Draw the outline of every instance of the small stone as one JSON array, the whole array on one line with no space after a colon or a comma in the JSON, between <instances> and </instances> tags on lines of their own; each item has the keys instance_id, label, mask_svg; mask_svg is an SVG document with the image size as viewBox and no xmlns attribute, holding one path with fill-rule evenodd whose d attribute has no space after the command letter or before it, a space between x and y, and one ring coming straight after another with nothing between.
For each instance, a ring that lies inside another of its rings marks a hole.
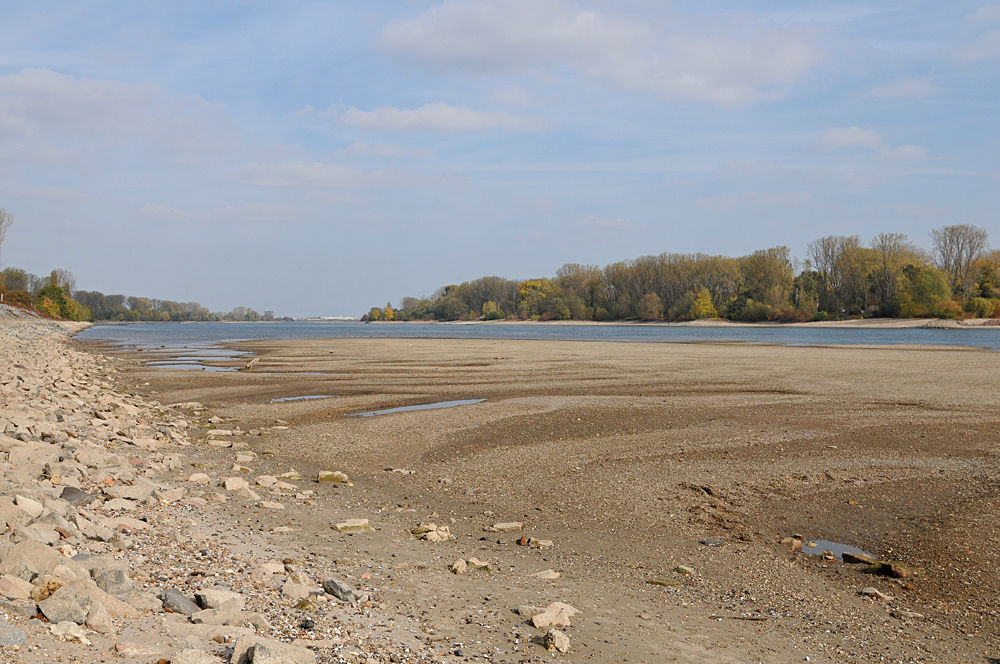
<instances>
[{"instance_id":1,"label":"small stone","mask_svg":"<svg viewBox=\"0 0 1000 664\"><path fill-rule=\"evenodd\" d=\"M238 477L229 477L224 480L224 486L227 491L238 491L249 488L249 482L242 478Z\"/></svg>"},{"instance_id":2,"label":"small stone","mask_svg":"<svg viewBox=\"0 0 1000 664\"><path fill-rule=\"evenodd\" d=\"M532 625L539 629L550 627L565 627L571 625L571 617L582 612L568 604L560 602L556 602L548 606L543 612L532 616L531 621Z\"/></svg>"},{"instance_id":3,"label":"small stone","mask_svg":"<svg viewBox=\"0 0 1000 664\"><path fill-rule=\"evenodd\" d=\"M877 589L873 587L867 587L858 592L862 595L874 599L878 599L889 602L894 600L894 597L881 592Z\"/></svg>"},{"instance_id":4,"label":"small stone","mask_svg":"<svg viewBox=\"0 0 1000 664\"><path fill-rule=\"evenodd\" d=\"M65 621L50 625L50 632L59 640L69 642L75 641L87 645L91 643L87 637L87 631L74 622L70 621Z\"/></svg>"},{"instance_id":5,"label":"small stone","mask_svg":"<svg viewBox=\"0 0 1000 664\"><path fill-rule=\"evenodd\" d=\"M349 585L336 579L330 579L323 581L322 586L324 591L342 601L349 602L353 602L354 598L354 589Z\"/></svg>"},{"instance_id":6,"label":"small stone","mask_svg":"<svg viewBox=\"0 0 1000 664\"><path fill-rule=\"evenodd\" d=\"M19 599L24 600L29 599L31 591L33 587L31 583L15 576L5 575L0 578L0 594L9 599Z\"/></svg>"},{"instance_id":7,"label":"small stone","mask_svg":"<svg viewBox=\"0 0 1000 664\"><path fill-rule=\"evenodd\" d=\"M74 506L81 506L88 505L93 502L94 498L92 495L77 488L70 486L65 486L60 495L61 500L65 500Z\"/></svg>"},{"instance_id":8,"label":"small stone","mask_svg":"<svg viewBox=\"0 0 1000 664\"><path fill-rule=\"evenodd\" d=\"M841 557L845 563L854 564L858 563L872 565L877 561L871 556L861 553L844 552Z\"/></svg>"},{"instance_id":9,"label":"small stone","mask_svg":"<svg viewBox=\"0 0 1000 664\"><path fill-rule=\"evenodd\" d=\"M893 617L902 620L910 620L923 619L924 615L920 613L908 611L900 610L895 610L889 613Z\"/></svg>"},{"instance_id":10,"label":"small stone","mask_svg":"<svg viewBox=\"0 0 1000 664\"><path fill-rule=\"evenodd\" d=\"M43 513L45 508L41 503L21 495L17 495L15 499L15 504L30 515L32 519L37 519Z\"/></svg>"},{"instance_id":11,"label":"small stone","mask_svg":"<svg viewBox=\"0 0 1000 664\"><path fill-rule=\"evenodd\" d=\"M85 621L86 627L93 631L103 634L113 634L117 632L110 614L101 602L94 602L91 606Z\"/></svg>"},{"instance_id":12,"label":"small stone","mask_svg":"<svg viewBox=\"0 0 1000 664\"><path fill-rule=\"evenodd\" d=\"M204 473L193 473L188 479L189 482L208 485L211 481L211 477Z\"/></svg>"},{"instance_id":13,"label":"small stone","mask_svg":"<svg viewBox=\"0 0 1000 664\"><path fill-rule=\"evenodd\" d=\"M263 508L273 510L284 510L285 506L280 502L268 501L262 501L258 504Z\"/></svg>"},{"instance_id":14,"label":"small stone","mask_svg":"<svg viewBox=\"0 0 1000 664\"><path fill-rule=\"evenodd\" d=\"M451 572L457 575L462 575L466 573L468 567L466 561L462 559L459 559L450 566L449 569Z\"/></svg>"},{"instance_id":15,"label":"small stone","mask_svg":"<svg viewBox=\"0 0 1000 664\"><path fill-rule=\"evenodd\" d=\"M484 529L488 532L495 532L499 533L516 532L522 530L524 524L520 522L508 522L506 523L497 523Z\"/></svg>"},{"instance_id":16,"label":"small stone","mask_svg":"<svg viewBox=\"0 0 1000 664\"><path fill-rule=\"evenodd\" d=\"M369 524L369 519L350 519L343 522L335 523L332 527L339 532L344 533L373 532L373 528Z\"/></svg>"},{"instance_id":17,"label":"small stone","mask_svg":"<svg viewBox=\"0 0 1000 664\"><path fill-rule=\"evenodd\" d=\"M340 483L345 484L350 483L350 478L344 473L340 471L319 471L317 477L317 483Z\"/></svg>"},{"instance_id":18,"label":"small stone","mask_svg":"<svg viewBox=\"0 0 1000 664\"><path fill-rule=\"evenodd\" d=\"M560 578L560 573L555 571L551 569L548 569L543 571L532 574L527 575L527 576L536 578L544 580L555 580Z\"/></svg>"},{"instance_id":19,"label":"small stone","mask_svg":"<svg viewBox=\"0 0 1000 664\"><path fill-rule=\"evenodd\" d=\"M565 653L570 650L570 639L564 632L554 629L550 629L546 634L544 638L544 645L547 651Z\"/></svg>"},{"instance_id":20,"label":"small stone","mask_svg":"<svg viewBox=\"0 0 1000 664\"><path fill-rule=\"evenodd\" d=\"M224 588L209 588L196 592L195 597L196 603L203 609L243 610L245 606L245 601L242 595Z\"/></svg>"},{"instance_id":21,"label":"small stone","mask_svg":"<svg viewBox=\"0 0 1000 664\"><path fill-rule=\"evenodd\" d=\"M682 565L678 565L674 571L681 574L688 575L692 575L696 572L694 569L688 566Z\"/></svg>"},{"instance_id":22,"label":"small stone","mask_svg":"<svg viewBox=\"0 0 1000 664\"><path fill-rule=\"evenodd\" d=\"M706 538L698 541L705 546L714 547L718 547L723 545L723 541L719 539L713 538Z\"/></svg>"},{"instance_id":23,"label":"small stone","mask_svg":"<svg viewBox=\"0 0 1000 664\"><path fill-rule=\"evenodd\" d=\"M275 476L267 475L261 475L256 478L257 485L265 488L270 487L276 484L278 480Z\"/></svg>"},{"instance_id":24,"label":"small stone","mask_svg":"<svg viewBox=\"0 0 1000 664\"><path fill-rule=\"evenodd\" d=\"M164 609L179 614L190 616L199 611L200 609L196 602L175 589L166 589L161 593L160 598L163 603Z\"/></svg>"}]
</instances>

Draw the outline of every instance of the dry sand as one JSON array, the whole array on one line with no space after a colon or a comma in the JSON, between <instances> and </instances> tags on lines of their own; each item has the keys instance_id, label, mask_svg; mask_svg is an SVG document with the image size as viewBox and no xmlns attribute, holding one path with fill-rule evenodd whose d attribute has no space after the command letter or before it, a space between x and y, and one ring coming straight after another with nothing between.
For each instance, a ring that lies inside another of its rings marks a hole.
<instances>
[{"instance_id":1,"label":"dry sand","mask_svg":"<svg viewBox=\"0 0 1000 664\"><path fill-rule=\"evenodd\" d=\"M372 625L397 632L401 622L438 661L528 661L547 654L512 607L566 601L583 611L566 630L573 645L565 661L694 662L985 662L1000 656L998 632L998 442L1000 354L972 349L887 347L810 348L755 345L387 339L239 343L261 359L248 372L203 374L146 369L132 355L121 385L166 403L200 401L231 427L259 434L242 437L262 458L253 472L343 470L355 481L351 488L316 487L315 506L300 502L280 515L260 513L261 529L285 524L297 529L277 538L276 548L314 552L362 566L373 596ZM861 574L861 567L792 552L778 540L792 534L843 542L923 570L916 578L897 579ZM488 400L476 405L356 419L348 413L472 397ZM458 541L438 544L417 541L406 532L426 520L449 525ZM494 575L453 576L447 565L474 556L493 563ZM329 523L347 518L369 518L377 532L346 537L331 531ZM555 543L549 550L517 546L514 539L524 533ZM493 522L523 522L523 533L484 533ZM329 399L271 404L271 398L333 394ZM875 602L857 594L870 585L896 599ZM232 463L231 450L204 447L222 463ZM526 575L549 569L560 572L557 580L540 580ZM705 537L723 540L721 547L699 544ZM679 564L694 569L690 576L674 571Z\"/></svg>"}]
</instances>

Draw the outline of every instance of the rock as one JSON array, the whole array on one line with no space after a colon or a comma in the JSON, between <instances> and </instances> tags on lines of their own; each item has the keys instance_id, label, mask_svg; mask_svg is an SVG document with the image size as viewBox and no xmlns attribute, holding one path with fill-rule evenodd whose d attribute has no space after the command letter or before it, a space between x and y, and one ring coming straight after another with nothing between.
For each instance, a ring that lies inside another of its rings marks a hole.
<instances>
[{"instance_id":1,"label":"rock","mask_svg":"<svg viewBox=\"0 0 1000 664\"><path fill-rule=\"evenodd\" d=\"M529 619L539 614L544 613L546 609L529 605L520 605L515 610L519 616Z\"/></svg>"},{"instance_id":2,"label":"rock","mask_svg":"<svg viewBox=\"0 0 1000 664\"><path fill-rule=\"evenodd\" d=\"M99 602L94 602L91 606L84 623L88 629L103 634L115 634L117 631L112 621L112 618L107 609Z\"/></svg>"},{"instance_id":3,"label":"rock","mask_svg":"<svg viewBox=\"0 0 1000 664\"><path fill-rule=\"evenodd\" d=\"M923 619L924 615L920 613L908 611L900 610L895 610L889 613L893 617L902 620L910 620Z\"/></svg>"},{"instance_id":4,"label":"rock","mask_svg":"<svg viewBox=\"0 0 1000 664\"><path fill-rule=\"evenodd\" d=\"M449 567L449 571L457 575L461 575L466 573L467 569L467 564L464 559L460 559L455 562Z\"/></svg>"},{"instance_id":5,"label":"rock","mask_svg":"<svg viewBox=\"0 0 1000 664\"><path fill-rule=\"evenodd\" d=\"M281 592L285 596L293 600L300 600L308 597L312 593L312 588L308 585L296 582L290 578L283 584Z\"/></svg>"},{"instance_id":6,"label":"rock","mask_svg":"<svg viewBox=\"0 0 1000 664\"><path fill-rule=\"evenodd\" d=\"M0 578L0 594L9 599L19 599L24 600L29 599L32 588L32 584L25 580L11 575L5 575Z\"/></svg>"},{"instance_id":7,"label":"rock","mask_svg":"<svg viewBox=\"0 0 1000 664\"><path fill-rule=\"evenodd\" d=\"M18 603L5 600L0 600L0 610L7 614L23 618L32 618L38 614L37 604L33 603Z\"/></svg>"},{"instance_id":8,"label":"rock","mask_svg":"<svg viewBox=\"0 0 1000 664\"><path fill-rule=\"evenodd\" d=\"M854 564L862 563L863 564L872 565L876 563L876 561L873 557L866 554L860 553L844 552L841 557L845 563Z\"/></svg>"},{"instance_id":9,"label":"rock","mask_svg":"<svg viewBox=\"0 0 1000 664\"><path fill-rule=\"evenodd\" d=\"M536 614L531 617L531 622L534 627L540 629L551 627L563 627L571 625L571 617L582 612L568 604L560 602L556 602L549 605L543 612Z\"/></svg>"},{"instance_id":10,"label":"rock","mask_svg":"<svg viewBox=\"0 0 1000 664\"><path fill-rule=\"evenodd\" d=\"M185 489L182 487L178 487L172 489L155 491L153 495L156 500L163 502L175 502L182 499L185 494Z\"/></svg>"},{"instance_id":11,"label":"rock","mask_svg":"<svg viewBox=\"0 0 1000 664\"><path fill-rule=\"evenodd\" d=\"M261 475L256 478L257 485L266 488L274 485L278 482L277 477L269 475Z\"/></svg>"},{"instance_id":12,"label":"rock","mask_svg":"<svg viewBox=\"0 0 1000 664\"><path fill-rule=\"evenodd\" d=\"M510 522L506 523L497 523L483 529L487 532L506 533L520 531L523 527L523 523L519 522Z\"/></svg>"},{"instance_id":13,"label":"rock","mask_svg":"<svg viewBox=\"0 0 1000 664\"><path fill-rule=\"evenodd\" d=\"M544 580L555 580L560 578L560 573L555 571L551 569L548 569L543 571L527 575L528 577L532 577Z\"/></svg>"},{"instance_id":14,"label":"rock","mask_svg":"<svg viewBox=\"0 0 1000 664\"><path fill-rule=\"evenodd\" d=\"M170 664L221 664L221 660L200 649L184 649L171 656L170 660Z\"/></svg>"},{"instance_id":15,"label":"rock","mask_svg":"<svg viewBox=\"0 0 1000 664\"><path fill-rule=\"evenodd\" d=\"M333 524L333 528L339 532L344 533L373 532L373 528L369 524L369 519L350 519L343 522Z\"/></svg>"},{"instance_id":16,"label":"rock","mask_svg":"<svg viewBox=\"0 0 1000 664\"><path fill-rule=\"evenodd\" d=\"M87 645L91 643L87 637L87 631L74 622L69 621L65 621L50 625L50 631L58 640L70 642L75 641Z\"/></svg>"},{"instance_id":17,"label":"rock","mask_svg":"<svg viewBox=\"0 0 1000 664\"><path fill-rule=\"evenodd\" d=\"M456 539L450 532L449 526L438 526L432 522L420 525L410 532L420 540L432 542L441 542Z\"/></svg>"},{"instance_id":18,"label":"rock","mask_svg":"<svg viewBox=\"0 0 1000 664\"><path fill-rule=\"evenodd\" d=\"M21 495L17 495L15 498L15 504L30 515L31 519L36 519L41 516L45 509L41 503Z\"/></svg>"},{"instance_id":19,"label":"rock","mask_svg":"<svg viewBox=\"0 0 1000 664\"><path fill-rule=\"evenodd\" d=\"M250 580L259 583L263 582L273 575L283 573L285 570L283 563L271 562L260 565L250 572Z\"/></svg>"},{"instance_id":20,"label":"rock","mask_svg":"<svg viewBox=\"0 0 1000 664\"><path fill-rule=\"evenodd\" d=\"M284 510L285 506L281 503L272 501L262 501L258 504L263 508L273 510Z\"/></svg>"},{"instance_id":21,"label":"rock","mask_svg":"<svg viewBox=\"0 0 1000 664\"><path fill-rule=\"evenodd\" d=\"M242 489L248 489L250 485L245 479L238 477L229 477L224 480L224 486L227 491L238 491Z\"/></svg>"},{"instance_id":22,"label":"rock","mask_svg":"<svg viewBox=\"0 0 1000 664\"><path fill-rule=\"evenodd\" d=\"M98 587L105 592L112 595L123 595L129 593L132 589L132 584L129 578L128 571L124 566L116 565L95 571L93 577Z\"/></svg>"},{"instance_id":23,"label":"rock","mask_svg":"<svg viewBox=\"0 0 1000 664\"><path fill-rule=\"evenodd\" d=\"M354 589L349 585L343 582L333 579L328 579L322 582L322 587L325 592L344 602L353 602L354 598Z\"/></svg>"},{"instance_id":24,"label":"rock","mask_svg":"<svg viewBox=\"0 0 1000 664\"><path fill-rule=\"evenodd\" d=\"M230 664L315 664L316 656L313 651L303 647L295 646L260 637L240 637L234 645Z\"/></svg>"},{"instance_id":25,"label":"rock","mask_svg":"<svg viewBox=\"0 0 1000 664\"><path fill-rule=\"evenodd\" d=\"M0 647L14 648L25 644L27 637L25 632L9 624L5 617L0 616Z\"/></svg>"},{"instance_id":26,"label":"rock","mask_svg":"<svg viewBox=\"0 0 1000 664\"><path fill-rule=\"evenodd\" d=\"M125 596L124 601L138 611L142 611L159 612L163 610L163 602L153 593L134 589Z\"/></svg>"},{"instance_id":27,"label":"rock","mask_svg":"<svg viewBox=\"0 0 1000 664\"><path fill-rule=\"evenodd\" d=\"M675 572L686 575L692 575L696 572L694 569L688 566L680 565L675 568Z\"/></svg>"},{"instance_id":28,"label":"rock","mask_svg":"<svg viewBox=\"0 0 1000 664\"><path fill-rule=\"evenodd\" d=\"M211 477L204 473L193 473L188 479L189 482L208 485L211 481Z\"/></svg>"},{"instance_id":29,"label":"rock","mask_svg":"<svg viewBox=\"0 0 1000 664\"><path fill-rule=\"evenodd\" d=\"M780 544L784 545L789 547L789 550L793 552L802 551L803 547L802 540L799 538L791 537L788 537L781 539Z\"/></svg>"},{"instance_id":30,"label":"rock","mask_svg":"<svg viewBox=\"0 0 1000 664\"><path fill-rule=\"evenodd\" d=\"M647 579L646 583L652 585L662 587L670 587L683 585L682 581L676 579L661 577Z\"/></svg>"},{"instance_id":31,"label":"rock","mask_svg":"<svg viewBox=\"0 0 1000 664\"><path fill-rule=\"evenodd\" d=\"M888 576L895 578L909 578L918 575L922 570L911 568L905 564L899 561L878 561L863 570L864 573L877 575Z\"/></svg>"},{"instance_id":32,"label":"rock","mask_svg":"<svg viewBox=\"0 0 1000 664\"><path fill-rule=\"evenodd\" d=\"M59 588L48 598L38 602L39 611L53 624L70 621L74 623L81 624L85 622L90 609L93 603L92 599L72 586L67 585Z\"/></svg>"},{"instance_id":33,"label":"rock","mask_svg":"<svg viewBox=\"0 0 1000 664\"><path fill-rule=\"evenodd\" d=\"M114 647L115 652L122 657L136 658L140 657L150 659L158 657L168 653L161 648L129 642L117 642Z\"/></svg>"},{"instance_id":34,"label":"rock","mask_svg":"<svg viewBox=\"0 0 1000 664\"><path fill-rule=\"evenodd\" d=\"M544 638L543 644L547 651L565 653L570 650L570 639L564 632L554 629L550 629L546 634Z\"/></svg>"},{"instance_id":35,"label":"rock","mask_svg":"<svg viewBox=\"0 0 1000 664\"><path fill-rule=\"evenodd\" d=\"M83 506L88 505L94 501L94 497L90 494L72 486L65 486L60 494L60 498L67 501L70 505L77 506Z\"/></svg>"},{"instance_id":36,"label":"rock","mask_svg":"<svg viewBox=\"0 0 1000 664\"><path fill-rule=\"evenodd\" d=\"M166 589L161 593L160 598L163 604L163 608L172 612L190 616L199 611L200 609L196 602L184 595L176 589Z\"/></svg>"},{"instance_id":37,"label":"rock","mask_svg":"<svg viewBox=\"0 0 1000 664\"><path fill-rule=\"evenodd\" d=\"M873 587L867 587L858 592L862 595L874 599L878 599L889 602L894 600L894 597L883 593Z\"/></svg>"},{"instance_id":38,"label":"rock","mask_svg":"<svg viewBox=\"0 0 1000 664\"><path fill-rule=\"evenodd\" d=\"M199 591L195 593L195 599L198 605L203 609L218 609L242 611L246 605L243 596L230 590L222 588L210 588Z\"/></svg>"},{"instance_id":39,"label":"rock","mask_svg":"<svg viewBox=\"0 0 1000 664\"><path fill-rule=\"evenodd\" d=\"M719 539L713 538L706 538L698 541L705 546L714 547L718 547L723 545L723 541Z\"/></svg>"},{"instance_id":40,"label":"rock","mask_svg":"<svg viewBox=\"0 0 1000 664\"><path fill-rule=\"evenodd\" d=\"M338 471L319 471L317 477L317 483L340 483L345 484L350 483L350 478L345 473Z\"/></svg>"}]
</instances>

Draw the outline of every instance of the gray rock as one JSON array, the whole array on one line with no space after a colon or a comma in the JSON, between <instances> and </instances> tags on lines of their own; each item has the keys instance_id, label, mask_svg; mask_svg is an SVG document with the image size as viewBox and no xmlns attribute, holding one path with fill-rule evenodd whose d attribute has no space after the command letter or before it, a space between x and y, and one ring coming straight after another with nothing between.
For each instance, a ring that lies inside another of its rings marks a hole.
<instances>
[{"instance_id":1,"label":"gray rock","mask_svg":"<svg viewBox=\"0 0 1000 664\"><path fill-rule=\"evenodd\" d=\"M93 601L90 597L71 586L66 585L61 587L48 598L38 603L39 611L53 624L69 621L74 623L81 624L85 622Z\"/></svg>"},{"instance_id":2,"label":"gray rock","mask_svg":"<svg viewBox=\"0 0 1000 664\"><path fill-rule=\"evenodd\" d=\"M349 585L340 581L332 579L323 581L322 586L324 591L342 601L349 602L353 602L354 598L354 589Z\"/></svg>"},{"instance_id":3,"label":"gray rock","mask_svg":"<svg viewBox=\"0 0 1000 664\"><path fill-rule=\"evenodd\" d=\"M124 601L139 611L144 611L159 612L163 610L163 603L155 594L148 592L134 589L124 597Z\"/></svg>"},{"instance_id":4,"label":"gray rock","mask_svg":"<svg viewBox=\"0 0 1000 664\"><path fill-rule=\"evenodd\" d=\"M307 648L295 646L272 640L254 636L254 637L239 637L234 645L231 664L316 664L316 654Z\"/></svg>"},{"instance_id":5,"label":"gray rock","mask_svg":"<svg viewBox=\"0 0 1000 664\"><path fill-rule=\"evenodd\" d=\"M166 589L160 594L160 599L163 603L163 609L184 615L190 616L201 610L196 602L181 593L175 589Z\"/></svg>"},{"instance_id":6,"label":"gray rock","mask_svg":"<svg viewBox=\"0 0 1000 664\"><path fill-rule=\"evenodd\" d=\"M7 647L15 647L23 645L26 641L26 633L23 631L9 624L3 616L0 616L0 646Z\"/></svg>"},{"instance_id":7,"label":"gray rock","mask_svg":"<svg viewBox=\"0 0 1000 664\"><path fill-rule=\"evenodd\" d=\"M185 649L173 655L170 659L171 664L221 664L221 660L200 649Z\"/></svg>"},{"instance_id":8,"label":"gray rock","mask_svg":"<svg viewBox=\"0 0 1000 664\"><path fill-rule=\"evenodd\" d=\"M26 618L33 618L38 612L37 604L31 603L27 604L8 601L0 599L0 611L9 615Z\"/></svg>"},{"instance_id":9,"label":"gray rock","mask_svg":"<svg viewBox=\"0 0 1000 664\"><path fill-rule=\"evenodd\" d=\"M93 502L94 498L92 495L77 488L70 486L65 486L60 496L60 498L70 503L71 505L78 506L88 505Z\"/></svg>"},{"instance_id":10,"label":"gray rock","mask_svg":"<svg viewBox=\"0 0 1000 664\"><path fill-rule=\"evenodd\" d=\"M127 568L121 565L117 565L101 569L99 569L94 572L93 578L99 588L105 592L112 595L123 595L129 593L132 589L132 584L129 578Z\"/></svg>"}]
</instances>

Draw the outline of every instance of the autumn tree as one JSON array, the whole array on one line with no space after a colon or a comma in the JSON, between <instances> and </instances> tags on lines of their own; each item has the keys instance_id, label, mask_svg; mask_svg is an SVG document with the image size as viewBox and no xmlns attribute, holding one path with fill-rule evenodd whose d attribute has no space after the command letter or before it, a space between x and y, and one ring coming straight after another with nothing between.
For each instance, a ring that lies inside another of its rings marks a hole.
<instances>
[{"instance_id":1,"label":"autumn tree","mask_svg":"<svg viewBox=\"0 0 1000 664\"><path fill-rule=\"evenodd\" d=\"M942 227L931 232L933 248L938 267L948 275L951 287L955 295L966 299L976 280L974 270L975 263L981 259L987 248L988 240L988 233L987 229L965 224Z\"/></svg>"},{"instance_id":2,"label":"autumn tree","mask_svg":"<svg viewBox=\"0 0 1000 664\"><path fill-rule=\"evenodd\" d=\"M2 208L0 208L0 252L2 252L2 246L8 229L13 222L14 218L13 214ZM2 258L2 253L0 253L0 258ZM0 265L2 265L2 261L0 261Z\"/></svg>"}]
</instances>

